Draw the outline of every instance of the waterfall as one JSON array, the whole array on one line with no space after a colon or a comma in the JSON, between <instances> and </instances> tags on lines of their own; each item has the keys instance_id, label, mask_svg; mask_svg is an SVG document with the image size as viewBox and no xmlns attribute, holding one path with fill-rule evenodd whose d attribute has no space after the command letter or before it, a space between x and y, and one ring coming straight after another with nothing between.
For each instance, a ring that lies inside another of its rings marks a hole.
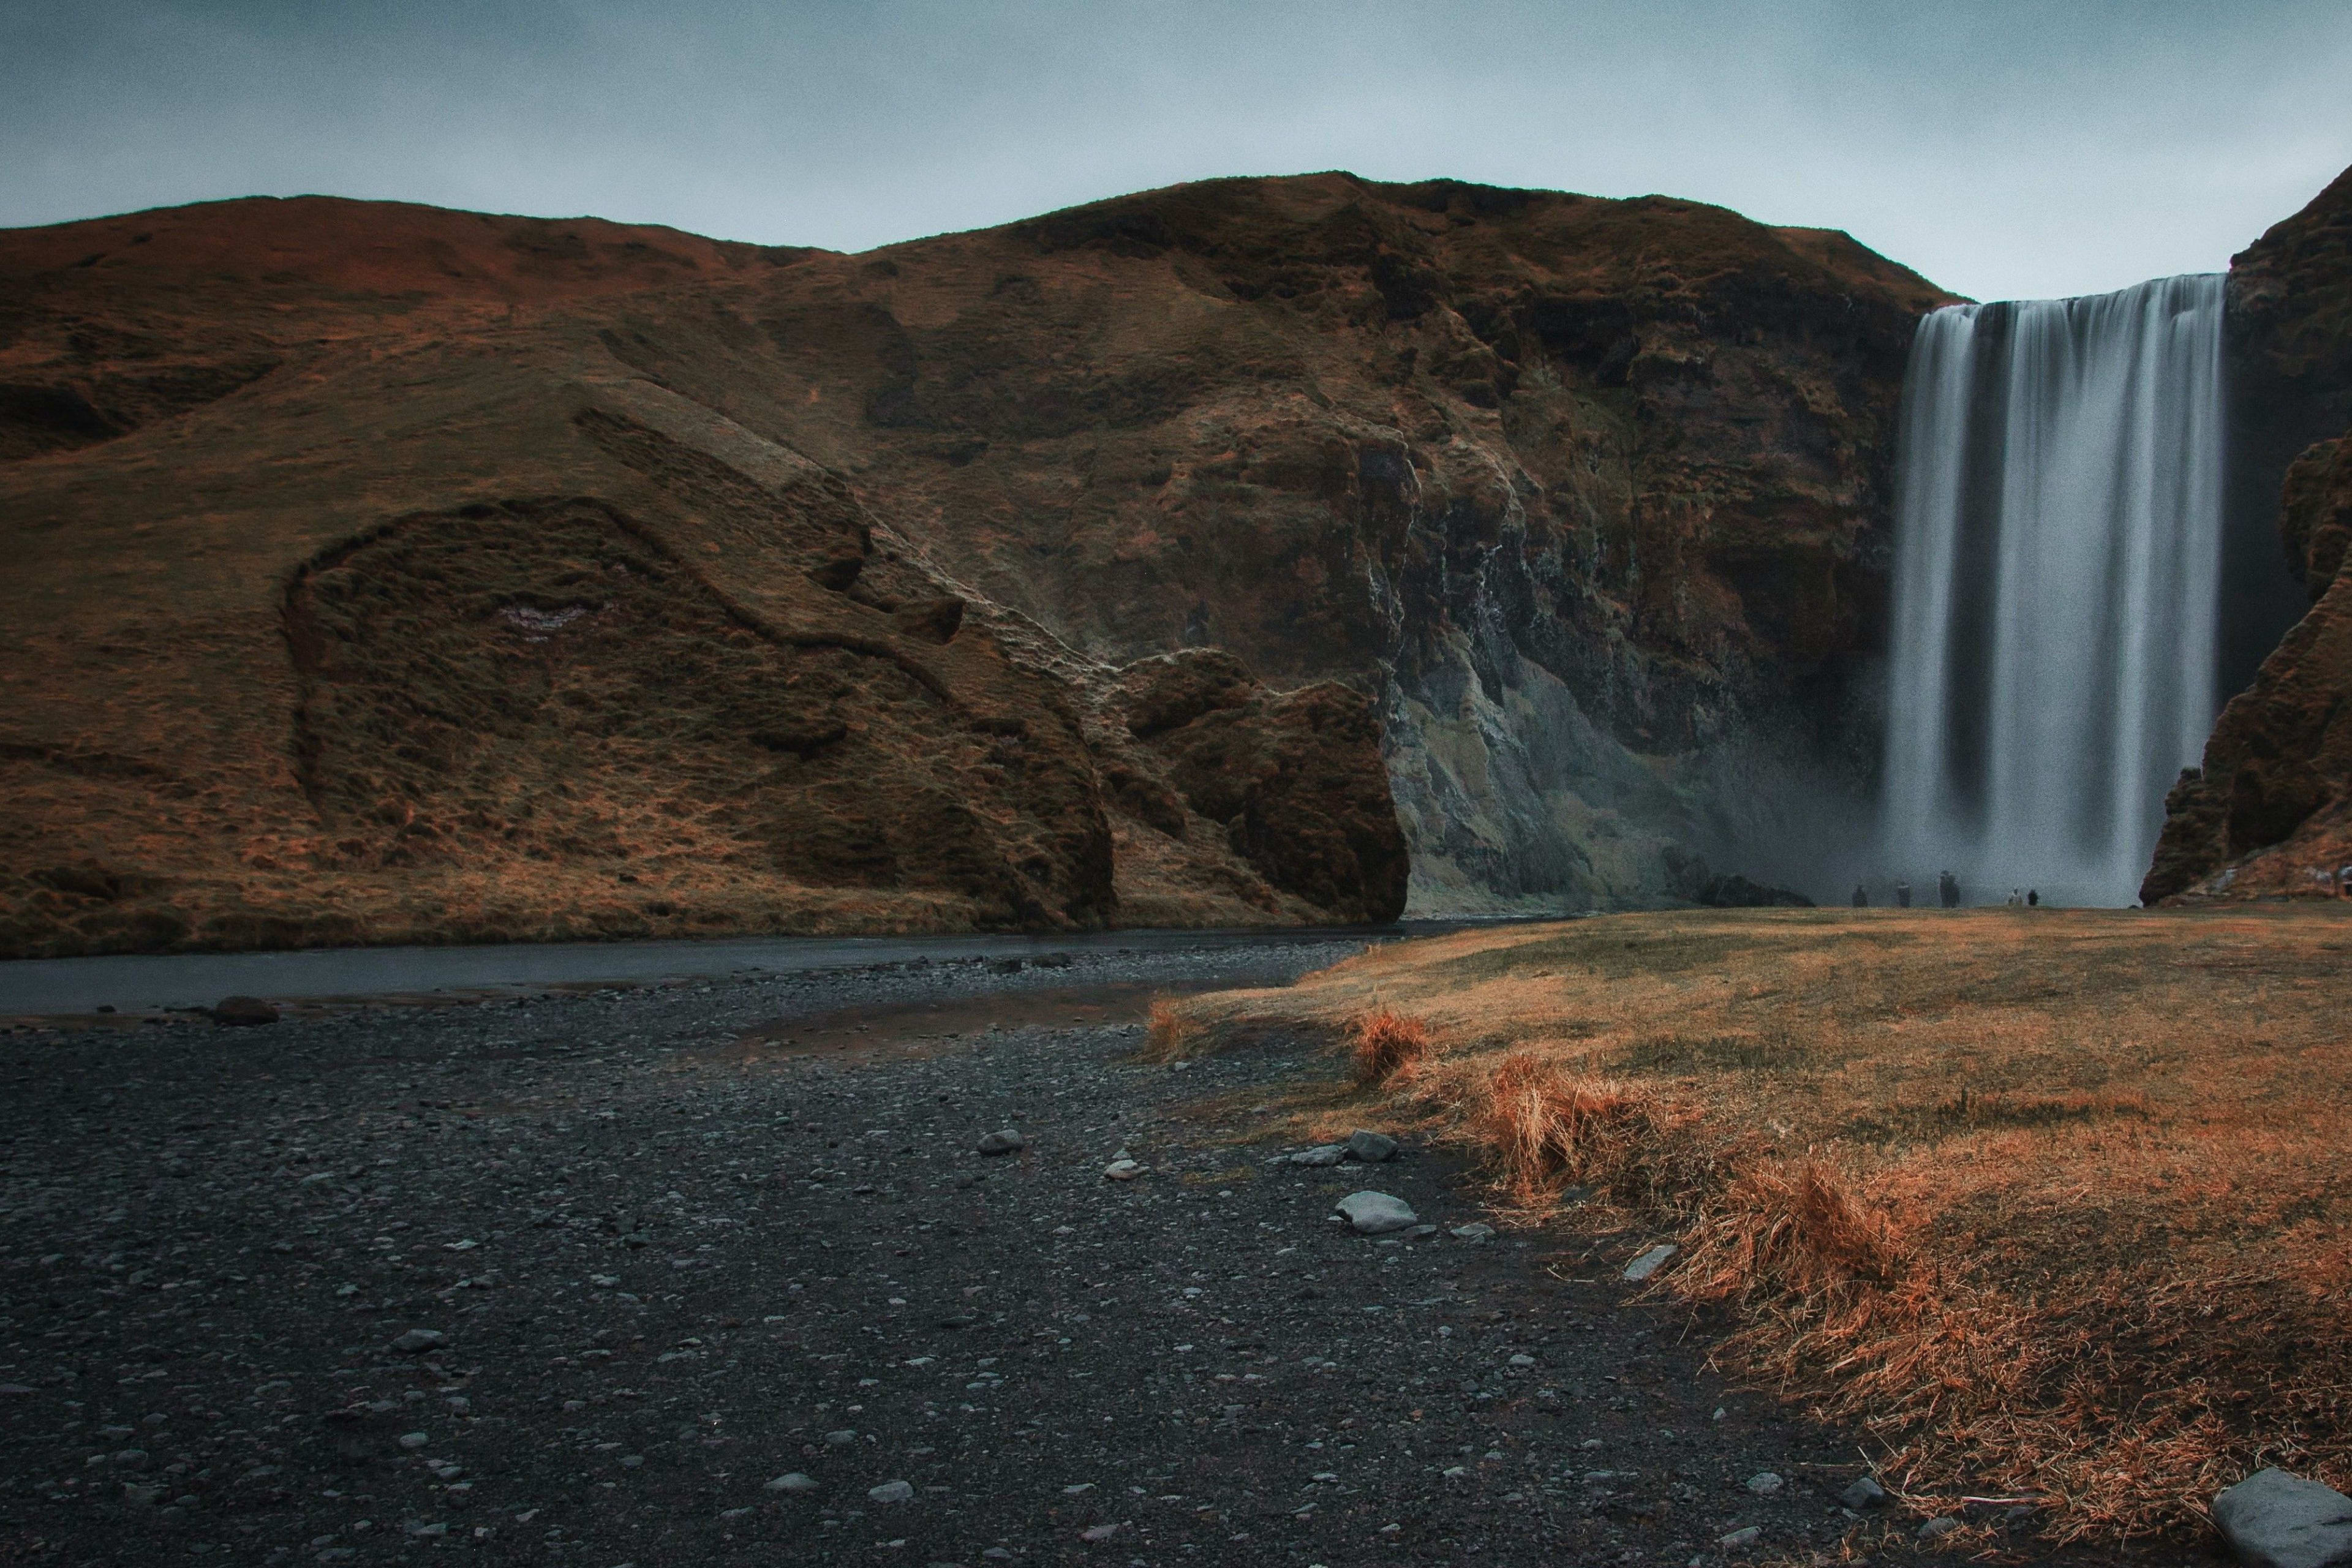
<instances>
[{"instance_id":1,"label":"waterfall","mask_svg":"<svg viewBox=\"0 0 2352 1568\"><path fill-rule=\"evenodd\" d=\"M1971 902L1998 901L2013 887L2034 887L2053 902L2132 904L2161 825L2163 796L2180 768L2197 763L2214 716L2222 454L2221 330L2224 276L2217 274L2168 278L2104 296L1943 308L1924 320L1911 351L1899 436L1893 647L1881 859L1887 875L1927 888L1948 868Z\"/></svg>"}]
</instances>

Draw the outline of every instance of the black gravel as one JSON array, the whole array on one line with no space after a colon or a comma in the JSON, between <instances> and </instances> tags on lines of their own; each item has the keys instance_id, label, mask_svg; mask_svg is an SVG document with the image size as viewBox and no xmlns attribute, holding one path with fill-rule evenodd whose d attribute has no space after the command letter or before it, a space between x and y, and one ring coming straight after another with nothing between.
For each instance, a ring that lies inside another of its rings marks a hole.
<instances>
[{"instance_id":1,"label":"black gravel","mask_svg":"<svg viewBox=\"0 0 2352 1568\"><path fill-rule=\"evenodd\" d=\"M1864 1470L1856 1444L1722 1386L1683 1318L1626 1303L1615 1273L1649 1237L1454 1237L1481 1215L1477 1184L1447 1155L1412 1144L1387 1164L1298 1168L1265 1132L1290 1105L1330 1097L1333 1064L1295 1039L1172 1068L1137 1060L1150 988L1280 983L1334 956L1328 942L1199 952L1089 953L1055 967L932 963L437 1008L341 1008L242 1030L187 1023L8 1036L0 1116L0 1559L82 1563L463 1561L569 1564L1063 1562L1100 1563L1673 1563L1902 1555L1917 1520L1843 1510L1835 1496ZM1331 1221L1334 1199L1364 1187L1405 1198L1434 1233L1369 1239ZM1024 1134L1019 1153L983 1159L976 1140L1002 1127ZM1102 1175L1121 1152L1149 1167L1127 1184Z\"/></svg>"}]
</instances>

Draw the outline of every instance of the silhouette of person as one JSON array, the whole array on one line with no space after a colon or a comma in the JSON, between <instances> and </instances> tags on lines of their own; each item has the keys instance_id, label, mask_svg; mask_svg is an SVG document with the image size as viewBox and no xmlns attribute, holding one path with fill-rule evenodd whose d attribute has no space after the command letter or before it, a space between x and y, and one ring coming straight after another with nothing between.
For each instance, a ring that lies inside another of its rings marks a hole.
<instances>
[{"instance_id":1,"label":"silhouette of person","mask_svg":"<svg viewBox=\"0 0 2352 1568\"><path fill-rule=\"evenodd\" d=\"M1895 895L1897 907L1906 909L1911 908L1911 888L1907 881L1898 881L1895 887Z\"/></svg>"},{"instance_id":2,"label":"silhouette of person","mask_svg":"<svg viewBox=\"0 0 2352 1568\"><path fill-rule=\"evenodd\" d=\"M2029 889L2026 899L2027 907L2039 907L2039 898L2038 889Z\"/></svg>"},{"instance_id":3,"label":"silhouette of person","mask_svg":"<svg viewBox=\"0 0 2352 1568\"><path fill-rule=\"evenodd\" d=\"M1858 909L1869 908L1869 900L1866 889L1863 884L1857 883L1852 896L1852 907Z\"/></svg>"},{"instance_id":4,"label":"silhouette of person","mask_svg":"<svg viewBox=\"0 0 2352 1568\"><path fill-rule=\"evenodd\" d=\"M1938 887L1939 903L1944 909L1957 909L1959 905L1959 891L1956 877L1947 868L1939 874Z\"/></svg>"}]
</instances>

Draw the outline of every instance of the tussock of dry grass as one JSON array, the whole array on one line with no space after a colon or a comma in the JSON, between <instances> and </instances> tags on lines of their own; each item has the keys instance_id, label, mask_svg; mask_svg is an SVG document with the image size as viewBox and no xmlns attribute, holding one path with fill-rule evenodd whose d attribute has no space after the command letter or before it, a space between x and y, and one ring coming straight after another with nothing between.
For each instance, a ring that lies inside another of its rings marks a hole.
<instances>
[{"instance_id":1,"label":"tussock of dry grass","mask_svg":"<svg viewBox=\"0 0 2352 1568\"><path fill-rule=\"evenodd\" d=\"M1379 1007L1350 1021L1349 1037L1357 1080L1369 1085L1386 1083L1404 1070L1418 1066L1428 1054L1433 1041L1426 1026L1419 1020L1398 1013L1389 1007Z\"/></svg>"},{"instance_id":2,"label":"tussock of dry grass","mask_svg":"<svg viewBox=\"0 0 2352 1568\"><path fill-rule=\"evenodd\" d=\"M2269 1462L2352 1486L2352 917L2310 908L2218 912L1702 911L1475 932L1376 950L1282 990L1194 999L1174 1009L1196 1050L1233 1028L1282 1024L1327 1030L1373 1063L1363 1038L1423 1036L1409 1071L1360 1072L1487 1152L1501 1192L1534 1214L1568 1183L1680 1236L1685 1249L1660 1287L1731 1311L1736 1361L1885 1439L1890 1476L1928 1506L1969 1492L2042 1497L2057 1537L2116 1539L2193 1527L2213 1491Z\"/></svg>"}]
</instances>

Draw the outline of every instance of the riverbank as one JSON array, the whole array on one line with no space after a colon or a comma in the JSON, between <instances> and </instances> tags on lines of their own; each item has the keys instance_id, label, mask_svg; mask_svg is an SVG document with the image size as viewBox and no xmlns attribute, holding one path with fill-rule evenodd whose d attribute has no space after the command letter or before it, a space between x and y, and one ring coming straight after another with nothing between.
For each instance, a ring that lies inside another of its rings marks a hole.
<instances>
[{"instance_id":1,"label":"riverbank","mask_svg":"<svg viewBox=\"0 0 2352 1568\"><path fill-rule=\"evenodd\" d=\"M1457 935L1361 955L1280 991L1193 998L1162 1016L1162 1053L1177 1059L1276 1029L1358 1041L1393 1114L1484 1154L1532 1222L1580 1199L1678 1244L1657 1293L1734 1314L1728 1363L1865 1427L1888 1449L1888 1474L1923 1502L2004 1496L2033 1508L2057 1537L2105 1541L2200 1531L2208 1499L2263 1463L2352 1480L2352 1376L2337 1331L2352 1269L2352 1089L2342 982L2352 917L2330 906L2215 913L2072 910L1684 912Z\"/></svg>"},{"instance_id":2,"label":"riverbank","mask_svg":"<svg viewBox=\"0 0 2352 1568\"><path fill-rule=\"evenodd\" d=\"M1789 1562L1911 1553L1916 1518L1840 1501L1875 1452L1711 1371L1704 1326L1618 1280L1623 1253L1650 1238L1608 1226L1517 1229L1461 1153L1391 1117L1305 1034L1269 1035L1210 1061L1171 1066L1144 1057L1152 1000L1239 986L1267 995L1336 956L1331 943L1269 940L1186 952L1071 952L1066 965L912 962L436 1006L306 1007L265 1028L171 1025L18 1031L1 1042L0 1398L12 1435L0 1494L7 1548L27 1562L413 1563L429 1550L487 1564L935 1563ZM1283 1160L1325 1128L1400 1133L1394 1160L1303 1166ZM1361 1188L1402 1198L1430 1230L1359 1236L1332 1221L1334 1201ZM1010 1127L1024 1147L992 1158L979 1138ZM1103 1174L1122 1151L1145 1169L1128 1183Z\"/></svg>"}]
</instances>

